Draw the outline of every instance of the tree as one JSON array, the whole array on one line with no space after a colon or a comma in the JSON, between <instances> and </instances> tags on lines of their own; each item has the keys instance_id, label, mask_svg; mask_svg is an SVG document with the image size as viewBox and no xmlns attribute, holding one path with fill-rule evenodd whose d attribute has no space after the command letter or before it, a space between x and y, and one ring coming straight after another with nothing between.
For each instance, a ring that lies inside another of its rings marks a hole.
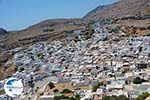
<instances>
[{"instance_id":1,"label":"tree","mask_svg":"<svg viewBox=\"0 0 150 100\"><path fill-rule=\"evenodd\" d=\"M139 78L141 77L136 77L133 81L134 84L141 84L141 83L146 81L146 80Z\"/></svg>"},{"instance_id":2,"label":"tree","mask_svg":"<svg viewBox=\"0 0 150 100\"><path fill-rule=\"evenodd\" d=\"M118 100L129 100L126 96L122 95L121 94L118 98Z\"/></svg>"},{"instance_id":3,"label":"tree","mask_svg":"<svg viewBox=\"0 0 150 100\"><path fill-rule=\"evenodd\" d=\"M75 95L75 98L74 96L69 98L69 100L80 100L80 95Z\"/></svg>"},{"instance_id":4,"label":"tree","mask_svg":"<svg viewBox=\"0 0 150 100\"><path fill-rule=\"evenodd\" d=\"M51 82L50 81L48 85L50 89L53 89L55 87L54 83Z\"/></svg>"},{"instance_id":5,"label":"tree","mask_svg":"<svg viewBox=\"0 0 150 100\"><path fill-rule=\"evenodd\" d=\"M144 92L144 93L140 95L135 99L138 100L145 100L148 96L149 98L150 94L148 92Z\"/></svg>"},{"instance_id":6,"label":"tree","mask_svg":"<svg viewBox=\"0 0 150 100\"><path fill-rule=\"evenodd\" d=\"M19 72L21 72L25 70L24 67L20 67L19 70Z\"/></svg>"},{"instance_id":7,"label":"tree","mask_svg":"<svg viewBox=\"0 0 150 100\"><path fill-rule=\"evenodd\" d=\"M54 89L54 90L52 91L56 93L60 91L58 89Z\"/></svg>"},{"instance_id":8,"label":"tree","mask_svg":"<svg viewBox=\"0 0 150 100\"><path fill-rule=\"evenodd\" d=\"M114 96L107 96L103 97L103 99L101 100L129 100L126 96L122 95L118 96L112 95Z\"/></svg>"},{"instance_id":9,"label":"tree","mask_svg":"<svg viewBox=\"0 0 150 100\"><path fill-rule=\"evenodd\" d=\"M69 97L62 95L60 96L56 96L55 95L54 100L58 100L67 99L68 100Z\"/></svg>"},{"instance_id":10,"label":"tree","mask_svg":"<svg viewBox=\"0 0 150 100\"><path fill-rule=\"evenodd\" d=\"M99 87L103 85L103 82L98 83L97 85L93 86L92 91L92 92L96 92Z\"/></svg>"},{"instance_id":11,"label":"tree","mask_svg":"<svg viewBox=\"0 0 150 100\"><path fill-rule=\"evenodd\" d=\"M104 100L109 100L110 98L110 96L105 96L101 99Z\"/></svg>"},{"instance_id":12,"label":"tree","mask_svg":"<svg viewBox=\"0 0 150 100\"><path fill-rule=\"evenodd\" d=\"M64 89L61 93L72 93L72 91L68 89Z\"/></svg>"},{"instance_id":13,"label":"tree","mask_svg":"<svg viewBox=\"0 0 150 100\"><path fill-rule=\"evenodd\" d=\"M31 81L28 81L28 85L32 88L34 88L35 84L34 85L33 80L29 80Z\"/></svg>"},{"instance_id":14,"label":"tree","mask_svg":"<svg viewBox=\"0 0 150 100\"><path fill-rule=\"evenodd\" d=\"M73 97L70 97L69 100L77 100Z\"/></svg>"},{"instance_id":15,"label":"tree","mask_svg":"<svg viewBox=\"0 0 150 100\"><path fill-rule=\"evenodd\" d=\"M1 95L5 94L5 90L3 89L1 90L0 91L0 95Z\"/></svg>"},{"instance_id":16,"label":"tree","mask_svg":"<svg viewBox=\"0 0 150 100\"><path fill-rule=\"evenodd\" d=\"M75 100L80 100L81 99L80 95L76 94L78 95L75 95Z\"/></svg>"}]
</instances>

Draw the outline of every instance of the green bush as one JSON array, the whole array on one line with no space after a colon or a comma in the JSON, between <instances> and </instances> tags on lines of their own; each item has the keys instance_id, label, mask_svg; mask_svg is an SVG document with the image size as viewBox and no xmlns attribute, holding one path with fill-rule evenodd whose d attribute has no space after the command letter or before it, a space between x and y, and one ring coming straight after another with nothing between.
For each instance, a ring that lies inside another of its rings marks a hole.
<instances>
[{"instance_id":1,"label":"green bush","mask_svg":"<svg viewBox=\"0 0 150 100\"><path fill-rule=\"evenodd\" d=\"M75 100L80 100L81 97L79 97L81 96L77 94L75 97Z\"/></svg>"},{"instance_id":2,"label":"green bush","mask_svg":"<svg viewBox=\"0 0 150 100\"><path fill-rule=\"evenodd\" d=\"M70 97L69 100L77 100L73 97Z\"/></svg>"},{"instance_id":3,"label":"green bush","mask_svg":"<svg viewBox=\"0 0 150 100\"><path fill-rule=\"evenodd\" d=\"M24 67L20 67L19 70L19 72L21 72L25 70ZM15 70L16 70L16 69L15 68Z\"/></svg>"},{"instance_id":4,"label":"green bush","mask_svg":"<svg viewBox=\"0 0 150 100\"><path fill-rule=\"evenodd\" d=\"M55 87L54 83L51 82L50 81L48 85L50 89L53 89Z\"/></svg>"},{"instance_id":5,"label":"green bush","mask_svg":"<svg viewBox=\"0 0 150 100\"><path fill-rule=\"evenodd\" d=\"M5 94L5 90L3 89L1 90L0 91L0 95L1 95Z\"/></svg>"},{"instance_id":6,"label":"green bush","mask_svg":"<svg viewBox=\"0 0 150 100\"><path fill-rule=\"evenodd\" d=\"M63 95L59 96L55 96L54 99L55 100L64 100L62 99L69 100L80 100L80 96L78 95L77 95L74 97L70 97Z\"/></svg>"},{"instance_id":7,"label":"green bush","mask_svg":"<svg viewBox=\"0 0 150 100\"><path fill-rule=\"evenodd\" d=\"M144 92L144 93L140 95L135 99L138 100L145 100L148 96L149 98L150 94L148 92Z\"/></svg>"},{"instance_id":8,"label":"green bush","mask_svg":"<svg viewBox=\"0 0 150 100\"><path fill-rule=\"evenodd\" d=\"M101 100L129 100L126 96L122 95L118 96L113 96L115 95L111 96L107 96L103 97L103 99Z\"/></svg>"},{"instance_id":9,"label":"green bush","mask_svg":"<svg viewBox=\"0 0 150 100\"><path fill-rule=\"evenodd\" d=\"M139 78L141 77L136 77L133 81L134 84L140 84L144 82L146 82L146 80Z\"/></svg>"},{"instance_id":10,"label":"green bush","mask_svg":"<svg viewBox=\"0 0 150 100\"><path fill-rule=\"evenodd\" d=\"M56 93L60 91L58 89L54 89L54 90L52 91Z\"/></svg>"},{"instance_id":11,"label":"green bush","mask_svg":"<svg viewBox=\"0 0 150 100\"><path fill-rule=\"evenodd\" d=\"M72 93L72 91L68 89L64 89L61 93Z\"/></svg>"},{"instance_id":12,"label":"green bush","mask_svg":"<svg viewBox=\"0 0 150 100\"><path fill-rule=\"evenodd\" d=\"M93 86L92 91L92 92L96 92L99 87L102 86L103 86L103 82L98 83L97 85Z\"/></svg>"},{"instance_id":13,"label":"green bush","mask_svg":"<svg viewBox=\"0 0 150 100\"><path fill-rule=\"evenodd\" d=\"M67 99L68 100L69 98L69 97L62 95L60 96L56 96L55 95L54 100L58 100Z\"/></svg>"}]
</instances>

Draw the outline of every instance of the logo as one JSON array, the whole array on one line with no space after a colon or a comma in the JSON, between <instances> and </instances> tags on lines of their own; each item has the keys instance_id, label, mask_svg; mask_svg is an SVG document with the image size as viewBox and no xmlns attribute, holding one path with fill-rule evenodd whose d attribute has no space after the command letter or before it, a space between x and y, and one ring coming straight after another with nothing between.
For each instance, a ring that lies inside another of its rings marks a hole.
<instances>
[{"instance_id":1,"label":"logo","mask_svg":"<svg viewBox=\"0 0 150 100\"><path fill-rule=\"evenodd\" d=\"M23 85L22 80L15 78L10 78L5 82L4 89L5 91L8 96L15 97L19 96L23 91Z\"/></svg>"}]
</instances>

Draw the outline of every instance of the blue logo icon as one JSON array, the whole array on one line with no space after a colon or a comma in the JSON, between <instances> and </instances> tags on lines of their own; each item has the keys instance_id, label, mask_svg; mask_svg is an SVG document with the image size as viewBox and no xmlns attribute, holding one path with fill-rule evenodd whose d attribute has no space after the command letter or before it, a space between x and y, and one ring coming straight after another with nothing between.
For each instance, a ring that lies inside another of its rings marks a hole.
<instances>
[{"instance_id":1,"label":"blue logo icon","mask_svg":"<svg viewBox=\"0 0 150 100\"><path fill-rule=\"evenodd\" d=\"M20 80L16 78L11 78L9 79L5 82L4 89L7 95L8 95L12 97L16 97L20 95L21 95L21 94L23 90L23 85L22 80Z\"/></svg>"}]
</instances>

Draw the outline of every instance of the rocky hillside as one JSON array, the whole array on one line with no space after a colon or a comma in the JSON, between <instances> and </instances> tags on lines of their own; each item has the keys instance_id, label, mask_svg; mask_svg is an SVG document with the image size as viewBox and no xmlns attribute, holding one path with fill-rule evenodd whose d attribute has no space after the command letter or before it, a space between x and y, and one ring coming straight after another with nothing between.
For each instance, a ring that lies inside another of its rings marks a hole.
<instances>
[{"instance_id":1,"label":"rocky hillside","mask_svg":"<svg viewBox=\"0 0 150 100\"><path fill-rule=\"evenodd\" d=\"M91 20L108 19L113 19L111 20L105 20L100 22L104 23L108 23L105 25L110 25L107 27L116 27L120 26L124 27L128 29L133 29L133 33L143 35L150 34L150 0L122 0L113 4L102 6L100 6L90 12L82 19L56 19L46 20L39 23L35 25L33 25L23 30L17 31L9 32L8 36L7 34L3 39L0 39L0 51L2 48L6 48L8 49L20 46L25 46L29 44L29 45L40 41L49 41L57 39L65 39L69 33L73 33L74 30L85 30L86 28L87 23L91 21ZM3 29L0 29L0 36L2 33L2 36L8 32ZM85 31L86 34L90 34L90 32ZM120 20L115 20L118 18ZM141 17L136 17L139 16ZM121 21L120 19L121 17Z\"/></svg>"},{"instance_id":2,"label":"rocky hillside","mask_svg":"<svg viewBox=\"0 0 150 100\"><path fill-rule=\"evenodd\" d=\"M84 19L97 20L105 18L117 18L129 16L140 15L145 15L150 14L150 0L123 0L119 1L113 4L102 6L100 6L88 13L84 18Z\"/></svg>"},{"instance_id":3,"label":"rocky hillside","mask_svg":"<svg viewBox=\"0 0 150 100\"><path fill-rule=\"evenodd\" d=\"M23 30L11 32L9 32L9 34L6 38L1 41L1 44L4 44L0 46L6 48L9 48L7 49L19 46L26 45L41 41L47 41L57 39L62 39L66 37L68 33L72 32L74 30L83 29L85 25L84 24L80 19L49 19L51 20L46 20L39 23L31 26Z\"/></svg>"}]
</instances>

